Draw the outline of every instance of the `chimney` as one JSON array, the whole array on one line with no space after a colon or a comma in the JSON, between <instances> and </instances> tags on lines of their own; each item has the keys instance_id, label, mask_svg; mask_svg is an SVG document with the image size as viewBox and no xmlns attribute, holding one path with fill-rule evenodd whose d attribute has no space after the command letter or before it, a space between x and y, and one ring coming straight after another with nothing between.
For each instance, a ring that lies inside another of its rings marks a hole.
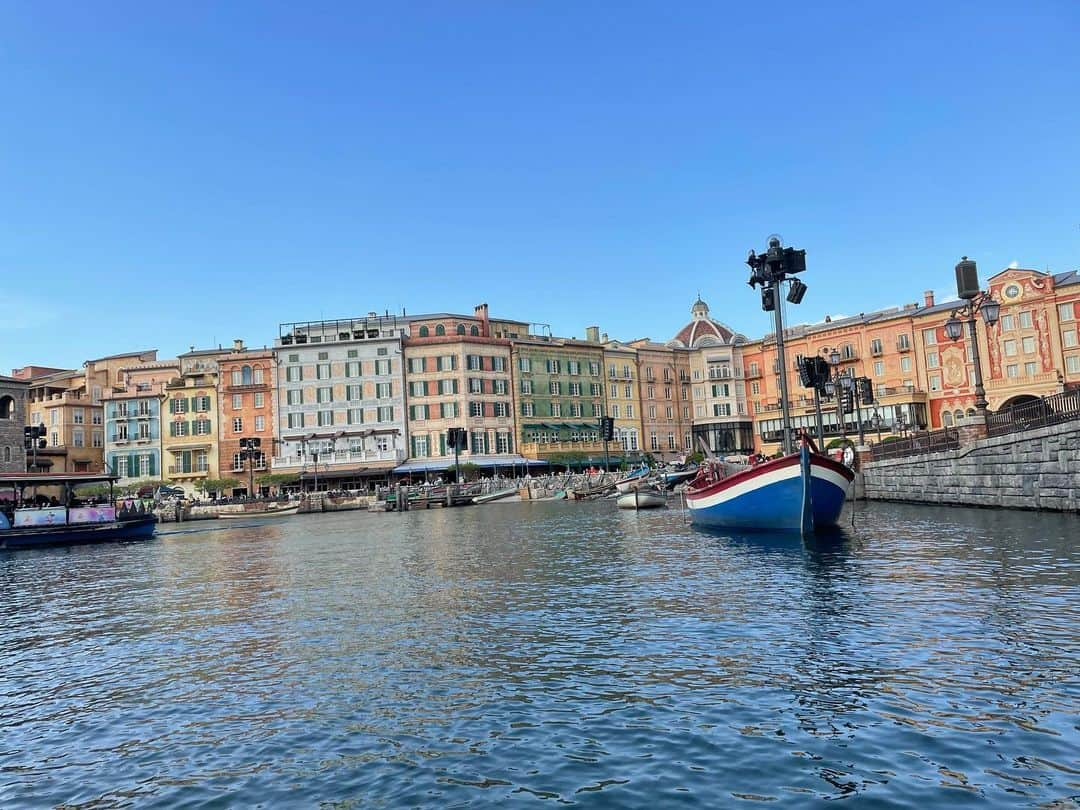
<instances>
[{"instance_id":1,"label":"chimney","mask_svg":"<svg viewBox=\"0 0 1080 810\"><path fill-rule=\"evenodd\" d=\"M934 290L928 290L924 292L924 297L925 307L929 308L934 306Z\"/></svg>"},{"instance_id":2,"label":"chimney","mask_svg":"<svg viewBox=\"0 0 1080 810\"><path fill-rule=\"evenodd\" d=\"M608 333L603 333L601 336L602 341L606 343L607 341L608 343Z\"/></svg>"},{"instance_id":3,"label":"chimney","mask_svg":"<svg viewBox=\"0 0 1080 810\"><path fill-rule=\"evenodd\" d=\"M586 328L586 341L594 343L599 343L599 326L590 326Z\"/></svg>"},{"instance_id":4,"label":"chimney","mask_svg":"<svg viewBox=\"0 0 1080 810\"><path fill-rule=\"evenodd\" d=\"M244 343L242 339L234 339L233 344L233 350L239 352L244 350Z\"/></svg>"},{"instance_id":5,"label":"chimney","mask_svg":"<svg viewBox=\"0 0 1080 810\"><path fill-rule=\"evenodd\" d=\"M826 323L831 323L831 315L826 315L824 321Z\"/></svg>"},{"instance_id":6,"label":"chimney","mask_svg":"<svg viewBox=\"0 0 1080 810\"><path fill-rule=\"evenodd\" d=\"M488 303L482 303L474 308L475 317L482 321L483 325L481 331L482 335L486 337L490 336L489 324L488 307Z\"/></svg>"}]
</instances>

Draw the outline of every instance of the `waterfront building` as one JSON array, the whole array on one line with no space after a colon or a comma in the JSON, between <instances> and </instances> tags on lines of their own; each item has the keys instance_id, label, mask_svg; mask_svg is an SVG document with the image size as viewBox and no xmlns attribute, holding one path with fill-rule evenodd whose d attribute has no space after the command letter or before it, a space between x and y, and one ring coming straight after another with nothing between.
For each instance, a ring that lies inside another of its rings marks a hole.
<instances>
[{"instance_id":1,"label":"waterfront building","mask_svg":"<svg viewBox=\"0 0 1080 810\"><path fill-rule=\"evenodd\" d=\"M688 358L692 404L691 441L684 441L684 449L692 452L706 450L715 455L747 454L753 451L753 421L748 411L741 348L747 339L723 323L711 317L708 305L699 297L691 307L691 320L678 331L668 345L687 352Z\"/></svg>"},{"instance_id":2,"label":"waterfront building","mask_svg":"<svg viewBox=\"0 0 1080 810\"><path fill-rule=\"evenodd\" d=\"M1080 299L1080 279L1076 272L1050 274L1028 269L1009 268L989 278L988 290L1001 305L998 321L988 328L981 317L976 316L978 348L989 412L1059 392L1070 383L1080 383L1080 345L1077 334ZM944 334L944 325L958 301L929 306L933 299L928 297L927 306L914 314L915 336L929 394L929 426L933 428L959 425L975 417L974 361L966 324L960 339L953 342Z\"/></svg>"},{"instance_id":3,"label":"waterfront building","mask_svg":"<svg viewBox=\"0 0 1080 810\"><path fill-rule=\"evenodd\" d=\"M132 363L154 361L157 351L150 350L113 355L88 361L79 370L59 370L36 366L29 366L16 370L12 376L29 381L27 425L46 425L47 448L32 451L32 463L36 469L55 473L70 472L100 472L104 466L104 414L102 404L103 393L120 379L121 368Z\"/></svg>"},{"instance_id":4,"label":"waterfront building","mask_svg":"<svg viewBox=\"0 0 1080 810\"><path fill-rule=\"evenodd\" d=\"M600 438L599 418L603 415L607 392L604 370L604 350L597 327L588 327L585 340L535 335L514 340L512 346L514 412L521 453L528 458L566 464L570 466L589 466L602 464L604 445Z\"/></svg>"},{"instance_id":5,"label":"waterfront building","mask_svg":"<svg viewBox=\"0 0 1080 810\"><path fill-rule=\"evenodd\" d=\"M832 367L833 376L842 374L870 378L874 395L873 406L858 405L852 414L839 414L836 399L821 401L825 443L837 438L858 438L860 420L866 436L880 428L883 436L899 430L928 425L927 393L920 371L912 316L919 308L913 303L904 308L895 308L808 325L802 324L786 329L785 341L788 366L789 396L793 427L814 433L815 429L814 391L800 385L797 364L799 356L838 357L839 363ZM749 385L748 399L754 421L756 449L770 455L780 447L781 411L779 396L779 367L774 334L768 334L764 338L748 342L741 347L744 377Z\"/></svg>"},{"instance_id":6,"label":"waterfront building","mask_svg":"<svg viewBox=\"0 0 1080 810\"><path fill-rule=\"evenodd\" d=\"M835 400L822 402L825 439L858 438L860 422L864 436L884 437L911 430L934 429L965 424L976 418L974 357L966 326L960 339L952 342L945 334L945 324L962 300L935 301L934 292L927 291L922 302L851 317L793 326L786 332L793 425L813 431L814 419L813 392L798 385L797 356L839 354L834 372L870 378L875 399L871 405L859 405L852 414L838 415ZM1080 385L1080 276L1075 271L1053 274L1012 267L991 277L986 287L1001 305L999 321L988 329L981 317L975 317L984 385L990 412L1060 391L1070 385ZM775 341L771 334L740 347L758 448L769 454L779 446L780 412Z\"/></svg>"},{"instance_id":7,"label":"waterfront building","mask_svg":"<svg viewBox=\"0 0 1080 810\"><path fill-rule=\"evenodd\" d=\"M603 342L603 353L606 376L607 397L605 413L614 419L615 443L627 461L635 464L642 456L641 435L642 427L641 416L637 351L633 346L614 340L608 340Z\"/></svg>"},{"instance_id":8,"label":"waterfront building","mask_svg":"<svg viewBox=\"0 0 1080 810\"><path fill-rule=\"evenodd\" d=\"M164 385L163 437L162 442L166 478L190 494L200 491L199 482L220 478L218 447L219 408L218 403L218 360L226 351L219 348L206 350L192 350L179 356L179 374Z\"/></svg>"},{"instance_id":9,"label":"waterfront building","mask_svg":"<svg viewBox=\"0 0 1080 810\"><path fill-rule=\"evenodd\" d=\"M275 341L277 449L271 461L274 473L298 473L306 489L349 489L366 487L374 480L388 480L391 470L405 459L408 438L404 398L403 339L408 333L408 321L403 317L371 313L362 318L282 323Z\"/></svg>"},{"instance_id":10,"label":"waterfront building","mask_svg":"<svg viewBox=\"0 0 1080 810\"><path fill-rule=\"evenodd\" d=\"M660 462L678 462L692 452L693 404L691 382L691 354L683 346L656 343L648 339L641 339L629 343L637 352L639 391L644 450Z\"/></svg>"},{"instance_id":11,"label":"waterfront building","mask_svg":"<svg viewBox=\"0 0 1080 810\"><path fill-rule=\"evenodd\" d=\"M246 348L241 340L235 340L232 352L218 358L218 425L218 465L223 474L239 479L241 483L230 495L248 494L250 487L254 486L253 492L264 492L270 488L258 485L256 478L270 470L269 459L273 457L276 424L275 405L276 364L273 351L268 349L254 350ZM254 459L246 459L241 452L241 439L260 439L260 445Z\"/></svg>"},{"instance_id":12,"label":"waterfront building","mask_svg":"<svg viewBox=\"0 0 1080 810\"><path fill-rule=\"evenodd\" d=\"M26 456L24 448L24 427L28 424L26 412L28 383L24 380L4 376L0 376L0 472L8 473L13 472L17 473L26 471Z\"/></svg>"},{"instance_id":13,"label":"waterfront building","mask_svg":"<svg viewBox=\"0 0 1080 810\"><path fill-rule=\"evenodd\" d=\"M410 336L404 340L410 466L403 471L438 468L440 464L424 460L441 459L449 467L455 452L447 443L448 428L464 428L468 433L467 448L459 454L461 459L478 465L511 466L516 450L515 444L510 341L509 337L495 337L495 333L520 335L528 333L528 323L505 321L491 322L486 303L476 308L474 317L447 314L412 316L409 325Z\"/></svg>"},{"instance_id":14,"label":"waterfront building","mask_svg":"<svg viewBox=\"0 0 1080 810\"><path fill-rule=\"evenodd\" d=\"M155 361L132 364L121 369L119 381L108 387L102 395L105 437L104 458L106 469L118 476L120 485L129 485L141 481L160 480L163 476L162 424L161 416L166 384L180 374L180 366L177 360Z\"/></svg>"}]
</instances>

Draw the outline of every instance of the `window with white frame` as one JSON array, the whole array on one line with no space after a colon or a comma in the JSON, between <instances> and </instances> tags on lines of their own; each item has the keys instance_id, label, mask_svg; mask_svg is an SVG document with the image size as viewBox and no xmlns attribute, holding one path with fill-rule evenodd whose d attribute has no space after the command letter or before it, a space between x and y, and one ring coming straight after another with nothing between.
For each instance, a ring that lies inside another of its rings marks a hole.
<instances>
[{"instance_id":1,"label":"window with white frame","mask_svg":"<svg viewBox=\"0 0 1080 810\"><path fill-rule=\"evenodd\" d=\"M521 416L531 417L535 415L535 408L533 402L521 402Z\"/></svg>"},{"instance_id":2,"label":"window with white frame","mask_svg":"<svg viewBox=\"0 0 1080 810\"><path fill-rule=\"evenodd\" d=\"M1058 305L1058 310L1059 320L1066 322L1075 320L1075 307L1074 303L1064 303Z\"/></svg>"},{"instance_id":3,"label":"window with white frame","mask_svg":"<svg viewBox=\"0 0 1080 810\"><path fill-rule=\"evenodd\" d=\"M551 402L551 415L554 417L561 417L562 415L561 403L557 402Z\"/></svg>"},{"instance_id":4,"label":"window with white frame","mask_svg":"<svg viewBox=\"0 0 1080 810\"><path fill-rule=\"evenodd\" d=\"M469 404L470 417L483 417L483 403L478 401L470 401Z\"/></svg>"},{"instance_id":5,"label":"window with white frame","mask_svg":"<svg viewBox=\"0 0 1080 810\"><path fill-rule=\"evenodd\" d=\"M265 430L265 416L259 415L254 417L254 428L256 432L261 432Z\"/></svg>"},{"instance_id":6,"label":"window with white frame","mask_svg":"<svg viewBox=\"0 0 1080 810\"><path fill-rule=\"evenodd\" d=\"M238 433L243 431L243 421L242 417L235 417L233 420L233 432Z\"/></svg>"},{"instance_id":7,"label":"window with white frame","mask_svg":"<svg viewBox=\"0 0 1080 810\"><path fill-rule=\"evenodd\" d=\"M393 384L388 382L384 383L376 383L376 397L380 399L391 398L392 396Z\"/></svg>"},{"instance_id":8,"label":"window with white frame","mask_svg":"<svg viewBox=\"0 0 1080 810\"><path fill-rule=\"evenodd\" d=\"M321 410L317 412L317 425L321 427L324 426L332 426L334 423L334 412L331 410Z\"/></svg>"},{"instance_id":9,"label":"window with white frame","mask_svg":"<svg viewBox=\"0 0 1080 810\"><path fill-rule=\"evenodd\" d=\"M531 372L531 359L527 357L519 357L519 370L527 373Z\"/></svg>"},{"instance_id":10,"label":"window with white frame","mask_svg":"<svg viewBox=\"0 0 1080 810\"><path fill-rule=\"evenodd\" d=\"M394 421L394 410L393 406L380 406L377 410L377 416L378 422L383 423Z\"/></svg>"}]
</instances>

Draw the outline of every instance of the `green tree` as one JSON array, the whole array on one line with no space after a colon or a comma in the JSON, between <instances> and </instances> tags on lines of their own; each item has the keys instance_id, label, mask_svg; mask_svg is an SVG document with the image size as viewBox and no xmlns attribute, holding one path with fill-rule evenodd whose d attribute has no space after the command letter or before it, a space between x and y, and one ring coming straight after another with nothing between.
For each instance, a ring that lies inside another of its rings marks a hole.
<instances>
[{"instance_id":1,"label":"green tree","mask_svg":"<svg viewBox=\"0 0 1080 810\"><path fill-rule=\"evenodd\" d=\"M479 466L470 462L460 463L461 482L466 482L478 479L481 472Z\"/></svg>"}]
</instances>

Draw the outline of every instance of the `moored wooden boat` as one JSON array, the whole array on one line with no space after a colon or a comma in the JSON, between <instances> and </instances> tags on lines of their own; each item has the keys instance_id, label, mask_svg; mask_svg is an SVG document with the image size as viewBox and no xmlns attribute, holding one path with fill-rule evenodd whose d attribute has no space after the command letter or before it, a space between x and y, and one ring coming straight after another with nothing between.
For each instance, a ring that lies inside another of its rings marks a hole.
<instances>
[{"instance_id":1,"label":"moored wooden boat","mask_svg":"<svg viewBox=\"0 0 1080 810\"><path fill-rule=\"evenodd\" d=\"M706 464L684 494L692 522L700 525L724 528L799 531L807 533L837 525L854 472L844 465L814 450L809 440L805 438L798 452L728 473L715 464Z\"/></svg>"},{"instance_id":2,"label":"moored wooden boat","mask_svg":"<svg viewBox=\"0 0 1080 810\"><path fill-rule=\"evenodd\" d=\"M649 468L644 466L629 473L621 479L617 480L614 485L617 491L621 493L625 493L642 484L651 472Z\"/></svg>"},{"instance_id":3,"label":"moored wooden boat","mask_svg":"<svg viewBox=\"0 0 1080 810\"><path fill-rule=\"evenodd\" d=\"M662 491L654 487L641 486L619 495L616 501L617 507L621 509L647 509L664 507L666 503L666 496Z\"/></svg>"},{"instance_id":4,"label":"moored wooden boat","mask_svg":"<svg viewBox=\"0 0 1080 810\"><path fill-rule=\"evenodd\" d=\"M520 491L515 487L473 497L472 502L477 505L495 502L512 502L521 501Z\"/></svg>"},{"instance_id":5,"label":"moored wooden boat","mask_svg":"<svg viewBox=\"0 0 1080 810\"><path fill-rule=\"evenodd\" d=\"M251 510L236 512L222 512L218 514L218 518L227 520L238 519L256 519L288 517L297 514L299 510L299 505L274 509L266 508L268 509Z\"/></svg>"}]
</instances>

